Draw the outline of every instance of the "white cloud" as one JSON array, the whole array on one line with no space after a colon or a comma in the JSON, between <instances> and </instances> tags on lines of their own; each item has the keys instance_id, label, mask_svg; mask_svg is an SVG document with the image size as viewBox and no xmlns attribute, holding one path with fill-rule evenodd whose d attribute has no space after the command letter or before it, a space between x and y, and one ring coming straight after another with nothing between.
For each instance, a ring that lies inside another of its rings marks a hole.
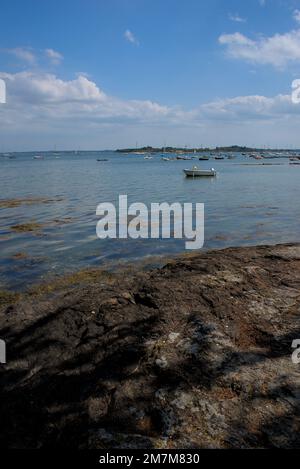
<instances>
[{"instance_id":1,"label":"white cloud","mask_svg":"<svg viewBox=\"0 0 300 469\"><path fill-rule=\"evenodd\" d=\"M14 102L25 102L33 104L57 103L62 104L66 102L90 102L94 103L103 100L105 96L103 92L92 82L83 76L78 76L76 80L65 81L52 74L42 73L38 73L26 71L13 74L0 74L5 80L11 96Z\"/></svg>"},{"instance_id":2,"label":"white cloud","mask_svg":"<svg viewBox=\"0 0 300 469\"><path fill-rule=\"evenodd\" d=\"M83 117L109 122L127 119L129 121L133 119L137 122L145 121L152 122L159 120L170 123L196 122L203 119L233 119L231 118L258 119L273 118L277 116L300 114L300 106L296 106L292 103L290 95L280 95L273 97L266 97L258 95L242 96L225 99L218 99L189 110L183 110L177 106L170 107L148 100L123 100L119 98L107 95L97 84L86 77L81 75L73 80L63 80L52 74L25 71L13 74L7 73L0 73L0 77L6 81L9 99L6 108L2 107L1 111L20 108L32 113L32 118L39 117L43 113L46 118L49 112L53 119L68 116L71 120L75 112L79 117L82 112Z\"/></svg>"},{"instance_id":3,"label":"white cloud","mask_svg":"<svg viewBox=\"0 0 300 469\"><path fill-rule=\"evenodd\" d=\"M300 10L296 9L295 11L294 9L293 16L294 20L298 23L300 23Z\"/></svg>"},{"instance_id":4,"label":"white cloud","mask_svg":"<svg viewBox=\"0 0 300 469\"><path fill-rule=\"evenodd\" d=\"M30 48L22 47L16 47L18 48L5 49L4 51L9 54L13 55L20 60L32 65L33 64L35 63L36 59L36 58L33 52Z\"/></svg>"},{"instance_id":5,"label":"white cloud","mask_svg":"<svg viewBox=\"0 0 300 469\"><path fill-rule=\"evenodd\" d=\"M280 95L273 97L255 96L241 96L225 99L217 99L188 110L184 110L177 106L167 106L148 100L126 100L107 95L95 82L81 75L71 80L64 80L53 74L26 71L13 74L0 72L0 77L5 80L7 87L7 104L0 107L0 139L11 148L28 141L28 148L53 147L53 139L56 143L60 141L67 147L77 145L89 147L102 144L107 147L127 145L135 141L138 136L145 135L145 143L162 144L158 139L159 134L164 138L173 135L175 144L189 137L195 144L205 136L210 134L211 144L235 142L238 135L238 143L253 144L257 135L271 133L276 140L281 134L285 125L292 143L297 137L297 129L300 124L300 105L293 104L290 95Z\"/></svg>"},{"instance_id":6,"label":"white cloud","mask_svg":"<svg viewBox=\"0 0 300 469\"><path fill-rule=\"evenodd\" d=\"M232 120L239 120L241 119L246 122L249 122L253 120L260 120L258 121L270 120L274 122L274 120L288 117L292 117L296 115L300 116L300 106L297 106L292 102L291 95L278 95L274 97L267 97L259 95L252 95L248 96L242 96L225 99L220 99L201 106L202 113L207 117L219 120L221 119Z\"/></svg>"},{"instance_id":7,"label":"white cloud","mask_svg":"<svg viewBox=\"0 0 300 469\"><path fill-rule=\"evenodd\" d=\"M219 42L227 48L227 53L232 57L236 59L243 59L253 63L264 64L269 64L281 68L292 62L300 62L300 29L281 34L276 34L270 37L262 37L256 40L251 39L238 32L231 34L224 34L219 37Z\"/></svg>"},{"instance_id":8,"label":"white cloud","mask_svg":"<svg viewBox=\"0 0 300 469\"><path fill-rule=\"evenodd\" d=\"M42 56L46 56L48 60L49 60L51 64L56 65L60 64L63 59L63 55L57 51L51 48L49 48L42 50L35 51L31 48L27 47L18 47L14 48L9 48L0 50L5 53L15 56L16 58L30 66L35 65Z\"/></svg>"},{"instance_id":9,"label":"white cloud","mask_svg":"<svg viewBox=\"0 0 300 469\"><path fill-rule=\"evenodd\" d=\"M136 45L139 45L139 41L138 40L132 32L128 29L127 29L124 34L125 39L129 42Z\"/></svg>"},{"instance_id":10,"label":"white cloud","mask_svg":"<svg viewBox=\"0 0 300 469\"><path fill-rule=\"evenodd\" d=\"M46 49L45 50L45 54L50 60L53 65L57 65L60 64L63 59L63 58L62 54L57 51L54 50L50 48Z\"/></svg>"},{"instance_id":11,"label":"white cloud","mask_svg":"<svg viewBox=\"0 0 300 469\"><path fill-rule=\"evenodd\" d=\"M22 107L28 111L31 106L33 119L37 110L39 116L42 111L46 117L48 112L58 118L69 114L71 119L74 112L78 114L83 113L87 118L96 119L116 119L120 118L137 119L148 119L159 117L168 113L169 109L149 100L123 100L107 95L92 81L85 76L79 75L76 79L67 81L59 78L53 74L26 71L14 74L4 73L0 73L0 78L4 79L6 83L10 99L5 109L6 111L10 104L12 108Z\"/></svg>"},{"instance_id":12,"label":"white cloud","mask_svg":"<svg viewBox=\"0 0 300 469\"><path fill-rule=\"evenodd\" d=\"M81 75L73 80L63 80L52 74L25 71L13 74L7 73L0 73L0 77L5 80L10 98L8 105L14 107L20 106L29 109L31 105L33 110L41 109L45 111L57 109L57 115L65 115L66 111L76 109L79 114L82 110L87 116L90 112L90 117L109 118L121 118L149 120L160 118L179 123L183 119L190 121L208 117L221 118L226 117L231 119L233 115L238 119L241 114L248 118L255 116L259 119L269 116L273 117L278 114L289 114L300 113L300 106L293 105L290 95L281 95L271 98L257 95L243 96L225 99L219 99L199 106L186 112L178 107L170 107L148 100L123 100L119 98L107 95L97 84L86 77Z\"/></svg>"},{"instance_id":13,"label":"white cloud","mask_svg":"<svg viewBox=\"0 0 300 469\"><path fill-rule=\"evenodd\" d=\"M239 14L229 14L229 19L232 21L241 23L245 23L247 21L246 18L241 17Z\"/></svg>"}]
</instances>

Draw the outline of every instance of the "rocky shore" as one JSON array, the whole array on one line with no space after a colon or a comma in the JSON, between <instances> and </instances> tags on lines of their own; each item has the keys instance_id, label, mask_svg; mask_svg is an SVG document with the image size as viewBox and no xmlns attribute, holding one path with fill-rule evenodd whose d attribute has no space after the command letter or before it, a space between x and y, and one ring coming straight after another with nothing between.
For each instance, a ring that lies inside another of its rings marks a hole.
<instances>
[{"instance_id":1,"label":"rocky shore","mask_svg":"<svg viewBox=\"0 0 300 469\"><path fill-rule=\"evenodd\" d=\"M55 287L18 296L12 304L3 304L0 313L0 338L6 341L7 363L0 366L0 444L2 448L40 448L44 447L101 448L300 448L300 366L291 362L292 341L300 338L300 245L284 245L228 249L183 256L169 262L162 268L150 271L105 273L73 277L72 283L58 282Z\"/></svg>"}]
</instances>

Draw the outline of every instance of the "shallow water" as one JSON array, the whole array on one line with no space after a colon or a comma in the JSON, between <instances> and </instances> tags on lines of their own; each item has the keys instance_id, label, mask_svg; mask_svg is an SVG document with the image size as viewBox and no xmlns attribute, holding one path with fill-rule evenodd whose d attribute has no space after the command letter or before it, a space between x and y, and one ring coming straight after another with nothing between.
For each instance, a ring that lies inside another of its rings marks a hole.
<instances>
[{"instance_id":1,"label":"shallow water","mask_svg":"<svg viewBox=\"0 0 300 469\"><path fill-rule=\"evenodd\" d=\"M82 152L77 154L71 153L45 153L43 161L31 159L35 153L17 154L15 159L0 158L0 199L50 198L55 199L48 203L23 204L15 207L0 208L0 288L22 289L33 283L52 276L74 271L80 268L102 266L111 261L114 265L124 261L146 258L148 256L171 255L185 250L184 240L101 240L96 237L96 206L101 202L117 202L119 194L128 194L128 203L143 202L150 206L150 202L201 202L205 204L205 248L298 241L300 229L300 166L289 165L287 159L269 161L284 164L271 166L243 165L254 161L240 155L236 159L204 162L182 161L162 161L159 154L151 160L146 160L140 155L122 155L112 152ZM215 167L218 172L217 178L186 179L181 170L196 163L203 168ZM14 232L10 227L33 221L43 224L39 232ZM97 162L97 158L108 158L106 162Z\"/></svg>"}]
</instances>

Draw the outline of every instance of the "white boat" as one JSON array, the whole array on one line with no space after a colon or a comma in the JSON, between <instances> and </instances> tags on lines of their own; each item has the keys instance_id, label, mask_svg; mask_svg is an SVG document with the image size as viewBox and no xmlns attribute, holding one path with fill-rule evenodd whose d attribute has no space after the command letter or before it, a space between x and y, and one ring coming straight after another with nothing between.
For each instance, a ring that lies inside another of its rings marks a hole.
<instances>
[{"instance_id":1,"label":"white boat","mask_svg":"<svg viewBox=\"0 0 300 469\"><path fill-rule=\"evenodd\" d=\"M151 156L145 156L144 159L147 160L151 160L154 158Z\"/></svg>"},{"instance_id":2,"label":"white boat","mask_svg":"<svg viewBox=\"0 0 300 469\"><path fill-rule=\"evenodd\" d=\"M45 158L44 157L40 155L37 155L33 156L33 160L34 159L40 160Z\"/></svg>"},{"instance_id":3,"label":"white boat","mask_svg":"<svg viewBox=\"0 0 300 469\"><path fill-rule=\"evenodd\" d=\"M177 156L176 159L179 160L186 160L184 161L193 160L191 159L195 157L185 156Z\"/></svg>"},{"instance_id":4,"label":"white boat","mask_svg":"<svg viewBox=\"0 0 300 469\"><path fill-rule=\"evenodd\" d=\"M216 176L217 173L215 169L213 168L206 170L199 169L197 166L194 166L190 169L184 169L183 171L187 177L199 177L208 176L212 177Z\"/></svg>"}]
</instances>

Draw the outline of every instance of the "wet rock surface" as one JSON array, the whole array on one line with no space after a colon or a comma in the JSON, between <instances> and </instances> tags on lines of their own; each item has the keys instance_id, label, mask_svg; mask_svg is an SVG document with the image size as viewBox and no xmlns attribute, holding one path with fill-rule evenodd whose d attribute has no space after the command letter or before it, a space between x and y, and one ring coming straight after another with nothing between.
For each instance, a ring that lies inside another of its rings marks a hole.
<instances>
[{"instance_id":1,"label":"wet rock surface","mask_svg":"<svg viewBox=\"0 0 300 469\"><path fill-rule=\"evenodd\" d=\"M233 248L180 257L157 270L123 275L119 272L107 281L94 276L92 281L35 297L24 295L14 304L2 308L0 315L0 338L7 342L7 365L0 365L0 394L1 446L13 448L67 447L80 448L197 448L300 447L300 366L291 362L292 341L300 338L300 244L268 247Z\"/></svg>"}]
</instances>

